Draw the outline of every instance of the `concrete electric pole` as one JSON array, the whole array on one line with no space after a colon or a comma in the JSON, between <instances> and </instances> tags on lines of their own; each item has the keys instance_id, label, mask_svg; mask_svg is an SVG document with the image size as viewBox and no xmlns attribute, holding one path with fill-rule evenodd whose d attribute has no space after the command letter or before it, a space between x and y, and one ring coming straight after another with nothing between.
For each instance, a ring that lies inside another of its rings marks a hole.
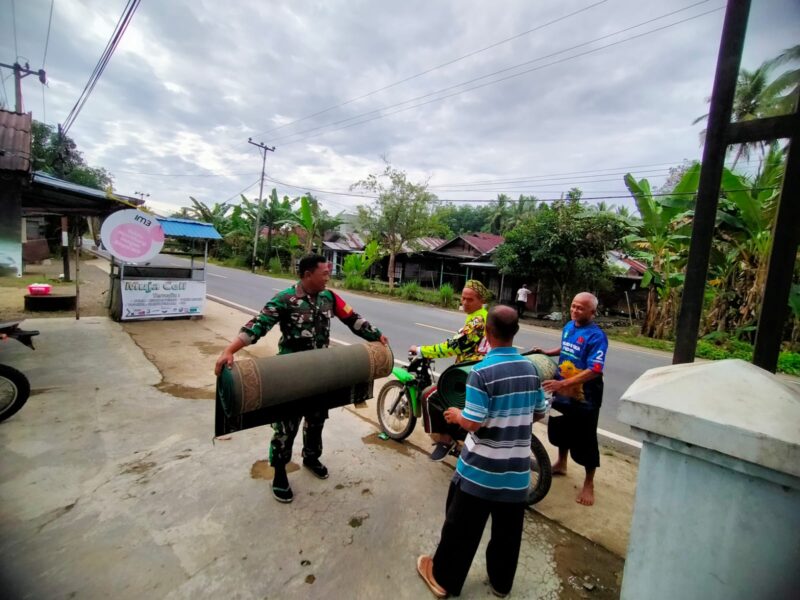
<instances>
[{"instance_id":1,"label":"concrete electric pole","mask_svg":"<svg viewBox=\"0 0 800 600\"><path fill-rule=\"evenodd\" d=\"M26 62L24 67L17 62L12 65L0 63L0 67L4 67L12 70L14 74L15 84L15 112L19 113L23 113L23 104L21 82L22 78L35 73L42 84L47 84L46 73L43 69L36 71L30 69L30 65Z\"/></svg>"},{"instance_id":2,"label":"concrete electric pole","mask_svg":"<svg viewBox=\"0 0 800 600\"><path fill-rule=\"evenodd\" d=\"M257 247L260 231L260 226L261 214L263 206L263 190L265 171L265 166L266 156L268 151L275 152L275 147L269 147L262 143L253 142L252 138L248 138L248 143L257 147L262 155L262 166L258 204L255 222L255 230L253 248L253 255L252 259L251 272L255 272L257 253Z\"/></svg>"}]
</instances>

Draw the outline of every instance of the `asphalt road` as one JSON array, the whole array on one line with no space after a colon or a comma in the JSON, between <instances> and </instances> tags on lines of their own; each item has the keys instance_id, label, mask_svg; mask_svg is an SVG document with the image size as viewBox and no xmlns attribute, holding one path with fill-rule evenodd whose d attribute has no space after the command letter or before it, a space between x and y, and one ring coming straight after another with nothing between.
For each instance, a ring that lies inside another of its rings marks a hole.
<instances>
[{"instance_id":1,"label":"asphalt road","mask_svg":"<svg viewBox=\"0 0 800 600\"><path fill-rule=\"evenodd\" d=\"M423 305L368 296L337 290L361 315L380 328L388 337L396 359L405 362L409 346L435 343L443 340L457 330L464 322L463 313ZM670 355L654 351L634 349L612 343L606 365L604 403L601 413L599 426L601 435L624 444L634 441L630 428L616 420L618 399L633 381L648 369L671 364ZM240 270L208 265L207 274L207 294L210 299L223 302L254 314L277 292L291 286L291 280L255 275ZM523 325L514 343L525 350L535 347L552 348L559 345L560 331ZM339 322L335 321L332 326L332 338L337 342L350 343L361 341ZM186 263L178 257L160 256L154 264L181 266ZM453 359L440 359L435 362L436 371L441 372L452 363Z\"/></svg>"}]
</instances>

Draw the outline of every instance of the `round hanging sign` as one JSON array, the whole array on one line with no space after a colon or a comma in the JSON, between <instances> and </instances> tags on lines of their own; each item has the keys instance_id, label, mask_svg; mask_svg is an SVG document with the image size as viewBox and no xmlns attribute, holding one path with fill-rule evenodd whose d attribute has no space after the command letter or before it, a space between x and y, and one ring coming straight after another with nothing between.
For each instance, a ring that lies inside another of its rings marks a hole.
<instances>
[{"instance_id":1,"label":"round hanging sign","mask_svg":"<svg viewBox=\"0 0 800 600\"><path fill-rule=\"evenodd\" d=\"M101 229L101 240L106 249L116 258L124 262L132 263L149 261L157 255L163 247L164 239L163 229L154 216L135 209L130 209L112 213L104 222Z\"/></svg>"}]
</instances>

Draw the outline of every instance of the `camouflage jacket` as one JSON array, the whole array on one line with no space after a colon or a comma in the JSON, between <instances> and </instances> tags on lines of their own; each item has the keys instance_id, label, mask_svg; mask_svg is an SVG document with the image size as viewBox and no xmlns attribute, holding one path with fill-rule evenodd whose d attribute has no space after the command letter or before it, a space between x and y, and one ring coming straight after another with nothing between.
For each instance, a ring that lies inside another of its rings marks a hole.
<instances>
[{"instance_id":1,"label":"camouflage jacket","mask_svg":"<svg viewBox=\"0 0 800 600\"><path fill-rule=\"evenodd\" d=\"M279 354L283 354L328 347L330 339L330 320L335 315L355 334L368 341L377 341L381 336L381 332L355 312L344 300L331 290L326 289L316 295L313 301L299 283L278 293L268 301L259 314L252 319L240 330L239 337L246 346L254 343L271 330L275 324L279 324L282 336L279 342Z\"/></svg>"},{"instance_id":2,"label":"camouflage jacket","mask_svg":"<svg viewBox=\"0 0 800 600\"><path fill-rule=\"evenodd\" d=\"M464 326L460 329L454 337L436 345L421 346L419 350L422 356L428 358L456 357L456 363L482 360L489 349L488 344L485 339L485 327L487 312L486 308L481 308L467 316Z\"/></svg>"}]
</instances>

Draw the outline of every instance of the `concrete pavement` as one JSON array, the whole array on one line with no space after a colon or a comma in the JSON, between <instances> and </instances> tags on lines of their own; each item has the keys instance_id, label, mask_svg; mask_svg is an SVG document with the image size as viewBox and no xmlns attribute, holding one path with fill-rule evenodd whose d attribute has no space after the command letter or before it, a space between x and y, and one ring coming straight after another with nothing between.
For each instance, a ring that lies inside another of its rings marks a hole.
<instances>
[{"instance_id":1,"label":"concrete pavement","mask_svg":"<svg viewBox=\"0 0 800 600\"><path fill-rule=\"evenodd\" d=\"M238 598L379 598L389 594L397 598L432 598L414 570L415 555L434 550L443 518L444 499L453 468L427 460L427 440L419 430L406 445L377 439L373 407L335 409L326 427L324 460L332 476L323 482L299 467L289 475L297 498L291 505L279 505L270 495L271 470L266 462L268 427L251 430L213 444L213 361L247 316L210 301L204 320L134 322L121 325L104 318L28 320L24 326L41 329L36 351L5 345L1 360L22 370L30 377L35 394L17 415L0 425L4 457L0 466L0 547L3 595L11 598L66 597L89 598L189 598L219 596ZM589 537L580 536L532 511L527 515L522 553L512 598L617 598L628 522L614 489L620 470L629 484L636 465L621 457L606 454L597 478L598 504L590 510L573 503L578 469L567 479L556 480L549 496L540 504L543 513ZM489 597L481 546L462 597ZM274 352L275 332L249 350L261 355ZM606 513L616 516L603 532ZM299 462L300 443L295 443L295 462Z\"/></svg>"}]
</instances>

